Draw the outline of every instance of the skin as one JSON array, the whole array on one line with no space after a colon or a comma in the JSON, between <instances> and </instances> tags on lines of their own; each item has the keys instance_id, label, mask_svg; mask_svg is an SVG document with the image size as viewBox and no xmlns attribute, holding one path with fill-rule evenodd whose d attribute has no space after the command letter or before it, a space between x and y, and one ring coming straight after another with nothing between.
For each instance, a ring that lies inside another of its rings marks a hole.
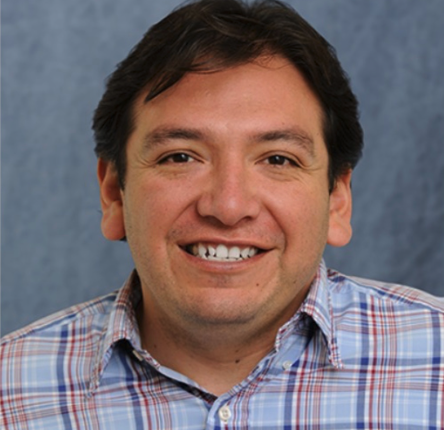
<instances>
[{"instance_id":1,"label":"skin","mask_svg":"<svg viewBox=\"0 0 444 430\"><path fill-rule=\"evenodd\" d=\"M141 95L134 107L135 127L127 143L127 171L124 190L120 189L115 168L104 160L99 160L98 171L103 214L102 231L109 240L117 240L126 235L142 285L143 302L139 312L139 323L143 346L162 364L189 376L210 392L221 394L243 380L261 359L272 349L277 331L299 308L314 277L326 243L336 246L344 246L351 238L351 211L350 172L338 178L332 193L328 191L328 155L322 133L322 112L318 101L296 68L281 57L267 57L254 62L217 72L204 74L192 73L150 102L144 103L145 94ZM195 243L258 248L262 251L250 259L233 262L208 261L190 254L186 247Z\"/></svg>"}]
</instances>

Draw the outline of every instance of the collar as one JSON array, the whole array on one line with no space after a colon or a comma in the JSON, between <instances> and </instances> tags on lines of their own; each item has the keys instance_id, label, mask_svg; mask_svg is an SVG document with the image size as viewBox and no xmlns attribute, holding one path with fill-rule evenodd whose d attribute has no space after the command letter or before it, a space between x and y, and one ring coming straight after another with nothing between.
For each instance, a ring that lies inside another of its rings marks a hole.
<instances>
[{"instance_id":1,"label":"collar","mask_svg":"<svg viewBox=\"0 0 444 430\"><path fill-rule=\"evenodd\" d=\"M117 293L113 306L104 325L93 362L92 373L88 392L88 396L92 395L99 385L101 377L109 361L116 343L123 340L128 341L134 349L140 349L140 335L136 317L136 309L141 300L142 296L139 277L134 269L128 279Z\"/></svg>"},{"instance_id":2,"label":"collar","mask_svg":"<svg viewBox=\"0 0 444 430\"><path fill-rule=\"evenodd\" d=\"M134 351L141 351L141 341L136 316L136 309L141 300L142 296L139 278L135 269L123 286L118 292L108 319L104 326L93 363L92 373L88 395L92 395L99 385L101 377L108 363L117 342L124 340L129 342ZM306 298L297 313L279 329L275 343L275 349L278 350L283 341L297 328L301 320L301 315L305 314L312 318L323 334L327 349L330 363L337 369L343 368L336 336L335 321L329 288L330 281L328 275L328 271L323 259L319 266Z\"/></svg>"},{"instance_id":3,"label":"collar","mask_svg":"<svg viewBox=\"0 0 444 430\"><path fill-rule=\"evenodd\" d=\"M330 363L337 369L342 369L344 366L340 355L340 351L336 334L336 323L334 309L332 305L331 284L333 281L329 276L329 272L323 259L320 264L316 275L313 281L308 294L301 307L301 311L312 317L322 332L327 346Z\"/></svg>"},{"instance_id":4,"label":"collar","mask_svg":"<svg viewBox=\"0 0 444 430\"><path fill-rule=\"evenodd\" d=\"M329 272L323 259L321 261L308 293L300 308L292 318L280 328L277 335L275 345L275 350L278 350L287 337L292 333L299 330L305 324L302 314L308 315L314 322L321 332L327 349L329 362L337 369L343 368L343 363L341 359L339 347L336 335L336 328L334 312L332 304L331 291L330 287L333 280L329 280Z\"/></svg>"}]
</instances>

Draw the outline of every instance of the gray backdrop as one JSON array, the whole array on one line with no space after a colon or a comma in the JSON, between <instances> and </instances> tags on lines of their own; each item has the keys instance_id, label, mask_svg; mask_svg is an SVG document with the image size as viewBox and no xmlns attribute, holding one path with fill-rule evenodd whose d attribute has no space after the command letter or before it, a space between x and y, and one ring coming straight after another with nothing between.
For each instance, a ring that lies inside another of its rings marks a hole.
<instances>
[{"instance_id":1,"label":"gray backdrop","mask_svg":"<svg viewBox=\"0 0 444 430\"><path fill-rule=\"evenodd\" d=\"M150 26L179 4L179 0L99 0L3 0L2 10L2 327L3 334L57 310L118 288L132 269L131 259L125 243L110 243L101 237L98 187L95 182L95 162L90 117L104 89L104 79ZM291 0L291 4L335 46L360 101L366 145L365 154L354 175L354 238L347 248L327 250L326 263L347 273L411 285L444 296L444 120L444 1L390 0L354 1Z\"/></svg>"}]
</instances>

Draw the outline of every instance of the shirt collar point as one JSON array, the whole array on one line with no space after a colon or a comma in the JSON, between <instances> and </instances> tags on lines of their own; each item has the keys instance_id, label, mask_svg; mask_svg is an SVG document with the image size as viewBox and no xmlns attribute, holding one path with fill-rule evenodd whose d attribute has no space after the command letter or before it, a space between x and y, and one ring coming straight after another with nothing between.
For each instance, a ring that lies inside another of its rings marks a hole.
<instances>
[{"instance_id":1,"label":"shirt collar point","mask_svg":"<svg viewBox=\"0 0 444 430\"><path fill-rule=\"evenodd\" d=\"M339 345L336 336L335 320L331 294L329 287L330 282L329 277L329 272L323 259L319 265L318 270L310 288L309 292L300 310L311 317L323 334L328 352L328 357L330 364L338 370L344 367L340 354Z\"/></svg>"},{"instance_id":2,"label":"shirt collar point","mask_svg":"<svg viewBox=\"0 0 444 430\"><path fill-rule=\"evenodd\" d=\"M92 373L89 392L93 394L98 387L105 368L110 358L113 349L118 342L125 340L136 348L140 342L137 322L135 314L135 308L137 303L141 298L140 286L137 273L135 269L119 291L117 291L112 310L108 319L108 323L104 326L95 359L93 361Z\"/></svg>"}]
</instances>

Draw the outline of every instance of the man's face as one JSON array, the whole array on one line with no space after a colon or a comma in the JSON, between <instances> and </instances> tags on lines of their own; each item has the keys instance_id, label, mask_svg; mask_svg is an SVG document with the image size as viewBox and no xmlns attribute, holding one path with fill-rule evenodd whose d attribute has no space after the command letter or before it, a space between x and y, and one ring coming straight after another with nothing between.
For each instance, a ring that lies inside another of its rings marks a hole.
<instances>
[{"instance_id":1,"label":"man's face","mask_svg":"<svg viewBox=\"0 0 444 430\"><path fill-rule=\"evenodd\" d=\"M350 239L350 174L340 178L332 194L328 192L328 156L323 137L320 105L299 72L283 58L276 57L213 73L189 73L177 84L148 103L143 103L144 93L135 104L134 127L127 144L127 172L124 191L119 190L114 168L103 162L99 163L104 218L102 226L106 238L118 239L125 234L142 284L145 309L152 318L159 317L183 324L255 324L259 327L286 320L297 310L311 283L326 244L343 245Z\"/></svg>"}]
</instances>

